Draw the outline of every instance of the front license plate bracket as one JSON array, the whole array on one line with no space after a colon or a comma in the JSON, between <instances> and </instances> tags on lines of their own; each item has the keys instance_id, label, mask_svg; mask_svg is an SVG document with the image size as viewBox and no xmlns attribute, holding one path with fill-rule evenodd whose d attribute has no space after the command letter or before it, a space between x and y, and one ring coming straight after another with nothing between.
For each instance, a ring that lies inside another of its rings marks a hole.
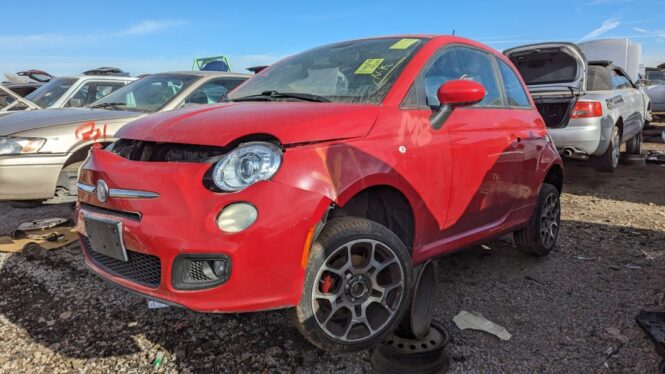
<instances>
[{"instance_id":1,"label":"front license plate bracket","mask_svg":"<svg viewBox=\"0 0 665 374\"><path fill-rule=\"evenodd\" d=\"M84 217L85 229L91 245L91 250L124 262L128 262L127 252L124 245L122 235L122 222L119 221L101 218Z\"/></svg>"}]
</instances>

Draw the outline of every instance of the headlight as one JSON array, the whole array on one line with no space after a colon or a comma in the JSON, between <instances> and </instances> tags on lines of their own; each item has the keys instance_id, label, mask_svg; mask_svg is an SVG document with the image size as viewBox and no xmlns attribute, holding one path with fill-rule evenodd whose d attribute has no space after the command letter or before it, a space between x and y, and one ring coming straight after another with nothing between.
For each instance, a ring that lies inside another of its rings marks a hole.
<instances>
[{"instance_id":1,"label":"headlight","mask_svg":"<svg viewBox=\"0 0 665 374\"><path fill-rule=\"evenodd\" d=\"M0 155L15 154L37 153L42 147L46 141L46 139L38 138L29 138L9 137L0 138Z\"/></svg>"},{"instance_id":2,"label":"headlight","mask_svg":"<svg viewBox=\"0 0 665 374\"><path fill-rule=\"evenodd\" d=\"M223 157L216 165L213 170L212 179L217 187L224 191L239 191L259 181L270 179L277 171L281 165L282 153L280 149L272 143L262 142L249 142L241 145L237 148Z\"/></svg>"}]
</instances>

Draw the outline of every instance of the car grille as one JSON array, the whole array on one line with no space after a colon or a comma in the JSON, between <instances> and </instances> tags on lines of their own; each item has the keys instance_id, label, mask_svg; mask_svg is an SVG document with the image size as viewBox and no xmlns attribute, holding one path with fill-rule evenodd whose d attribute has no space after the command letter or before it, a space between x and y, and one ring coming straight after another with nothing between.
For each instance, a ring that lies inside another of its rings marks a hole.
<instances>
[{"instance_id":1,"label":"car grille","mask_svg":"<svg viewBox=\"0 0 665 374\"><path fill-rule=\"evenodd\" d=\"M87 237L81 235L81 240L83 244L83 249L96 265L113 275L122 277L139 284L156 289L160 284L161 280L161 262L159 257L155 256L127 250L128 261L126 262L113 258L92 250L91 243Z\"/></svg>"},{"instance_id":2,"label":"car grille","mask_svg":"<svg viewBox=\"0 0 665 374\"><path fill-rule=\"evenodd\" d=\"M121 139L112 144L110 151L122 157L133 161L156 162L190 162L199 163L210 162L210 160L225 154L228 150L223 147L214 146L196 145L173 143L159 143L155 142L126 139Z\"/></svg>"}]
</instances>

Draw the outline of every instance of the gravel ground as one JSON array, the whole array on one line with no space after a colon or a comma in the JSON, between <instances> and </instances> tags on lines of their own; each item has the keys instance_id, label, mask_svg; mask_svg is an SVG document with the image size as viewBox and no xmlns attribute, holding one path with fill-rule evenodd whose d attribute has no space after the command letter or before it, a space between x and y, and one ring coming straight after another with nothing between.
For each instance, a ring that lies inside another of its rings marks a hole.
<instances>
[{"instance_id":1,"label":"gravel ground","mask_svg":"<svg viewBox=\"0 0 665 374\"><path fill-rule=\"evenodd\" d=\"M516 252L511 236L439 260L440 294L436 317L450 329L453 338L447 349L452 372L655 372L660 358L633 318L641 310L665 311L665 166L651 164L645 167L622 166L613 174L599 174L583 163L568 163L563 206L562 229L556 249L546 258L535 259ZM341 356L324 353L307 344L290 324L285 311L248 314L207 315L174 308L149 310L142 299L112 287L86 271L79 248L75 245L50 252L43 259L0 253L0 372L143 372L147 371L184 372L370 372L368 352ZM513 337L507 342L481 332L457 330L451 320L460 310L475 311L506 327ZM0 204L0 234L5 234L23 220L71 213L65 207L46 207L35 209L16 209ZM651 137L650 149L665 149L658 137ZM156 357L163 357L156 370L152 364Z\"/></svg>"}]
</instances>

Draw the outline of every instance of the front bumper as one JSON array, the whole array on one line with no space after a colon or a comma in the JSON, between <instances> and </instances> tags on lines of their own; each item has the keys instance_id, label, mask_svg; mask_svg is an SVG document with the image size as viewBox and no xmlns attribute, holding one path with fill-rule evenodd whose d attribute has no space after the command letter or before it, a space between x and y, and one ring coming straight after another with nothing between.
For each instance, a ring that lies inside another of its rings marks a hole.
<instances>
[{"instance_id":1,"label":"front bumper","mask_svg":"<svg viewBox=\"0 0 665 374\"><path fill-rule=\"evenodd\" d=\"M0 156L0 200L43 200L52 198L54 194L58 178L63 166L67 159L67 155L19 155L15 156Z\"/></svg>"},{"instance_id":2,"label":"front bumper","mask_svg":"<svg viewBox=\"0 0 665 374\"><path fill-rule=\"evenodd\" d=\"M79 203L77 229L81 236L87 266L97 274L112 282L152 298L163 300L202 312L239 312L272 309L293 306L299 302L304 280L303 254L308 235L326 211L331 201L321 195L271 181L260 182L238 193L214 193L203 186L202 179L210 164L192 163L140 162L127 160L109 152L95 149L81 171L80 182L94 186L99 179L104 179L110 188L131 189L158 193L160 197L152 199L111 198L106 203L99 203L95 194L79 190ZM85 215L116 220L123 222L122 237L129 254L141 261L141 269L132 269L146 276L139 281L133 275L129 277L112 264L101 261L89 248L83 219ZM232 264L231 277L222 285L200 290L177 290L172 283L173 263L177 256L185 254L209 255L219 253L230 257ZM222 208L232 203L241 201L250 202L258 209L258 220L246 230L235 234L223 233L217 228L215 220ZM158 270L155 274L155 262Z\"/></svg>"},{"instance_id":3,"label":"front bumper","mask_svg":"<svg viewBox=\"0 0 665 374\"><path fill-rule=\"evenodd\" d=\"M571 119L565 128L548 128L548 131L559 153L563 153L567 149L573 149L586 155L597 156L603 154L607 149L610 142L612 127L614 123L610 116L599 118Z\"/></svg>"}]
</instances>

